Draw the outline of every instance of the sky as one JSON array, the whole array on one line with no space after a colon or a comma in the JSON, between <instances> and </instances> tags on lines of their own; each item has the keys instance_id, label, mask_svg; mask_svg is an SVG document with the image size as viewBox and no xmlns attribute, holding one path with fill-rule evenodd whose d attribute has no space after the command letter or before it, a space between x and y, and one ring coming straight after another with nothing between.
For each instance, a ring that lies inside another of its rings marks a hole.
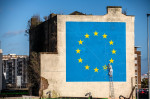
<instances>
[{"instance_id":1,"label":"sky","mask_svg":"<svg viewBox=\"0 0 150 99\"><path fill-rule=\"evenodd\" d=\"M29 55L29 41L28 36L25 36L25 31L27 27L28 20L34 15L40 15L41 19L44 21L43 16L47 16L51 13L62 14L66 15L72 13L73 11L77 11L88 14L97 15L103 15L107 13L107 11L106 7L109 6L122 6L122 9L127 11L127 15L134 15L135 17L135 46L140 46L139 50L141 50L141 56L142 74L147 72L148 68L147 65L147 16L146 14L150 13L150 0L0 0L0 36L1 46L4 55L10 54L25 55Z\"/></svg>"}]
</instances>

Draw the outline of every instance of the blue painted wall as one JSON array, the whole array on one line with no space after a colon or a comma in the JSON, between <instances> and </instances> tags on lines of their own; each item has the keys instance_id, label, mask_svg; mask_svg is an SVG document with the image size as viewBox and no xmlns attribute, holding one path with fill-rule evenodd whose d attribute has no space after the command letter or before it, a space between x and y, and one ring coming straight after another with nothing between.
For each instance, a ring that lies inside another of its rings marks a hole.
<instances>
[{"instance_id":1,"label":"blue painted wall","mask_svg":"<svg viewBox=\"0 0 150 99\"><path fill-rule=\"evenodd\" d=\"M126 80L126 23L122 22L66 22L66 81L69 82L108 82L109 80L109 74L108 76L109 69L106 67L110 62L113 68L113 81L120 82L125 82Z\"/></svg>"}]
</instances>

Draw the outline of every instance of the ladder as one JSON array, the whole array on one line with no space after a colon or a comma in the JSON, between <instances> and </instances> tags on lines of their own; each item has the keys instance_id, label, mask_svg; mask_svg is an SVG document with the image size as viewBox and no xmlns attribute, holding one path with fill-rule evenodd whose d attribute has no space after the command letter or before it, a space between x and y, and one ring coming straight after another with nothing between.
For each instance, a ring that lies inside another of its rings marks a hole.
<instances>
[{"instance_id":1,"label":"ladder","mask_svg":"<svg viewBox=\"0 0 150 99\"><path fill-rule=\"evenodd\" d=\"M115 99L114 90L113 79L114 78L109 76L109 91L110 95L108 95L112 98L110 99Z\"/></svg>"}]
</instances>

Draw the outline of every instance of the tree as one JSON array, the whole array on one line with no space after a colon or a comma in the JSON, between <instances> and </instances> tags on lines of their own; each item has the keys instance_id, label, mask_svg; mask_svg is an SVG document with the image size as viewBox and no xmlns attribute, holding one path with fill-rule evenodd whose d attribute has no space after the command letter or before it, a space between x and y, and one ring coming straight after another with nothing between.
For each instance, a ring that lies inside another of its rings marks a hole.
<instances>
[{"instance_id":1,"label":"tree","mask_svg":"<svg viewBox=\"0 0 150 99\"><path fill-rule=\"evenodd\" d=\"M28 68L27 72L28 70L28 85L29 93L30 95L34 95L38 96L40 93L40 97L42 95L42 91L46 89L49 84L48 83L47 79L44 79L46 78L40 76L40 53L38 52L32 52L34 51L30 52L29 59ZM42 22L39 15L34 15L34 17L33 15L29 21L28 20L27 28L25 32L26 37L27 36L30 36L31 32L32 34L31 30L35 28L36 28L36 26L42 23ZM45 19L46 21L46 16Z\"/></svg>"},{"instance_id":2,"label":"tree","mask_svg":"<svg viewBox=\"0 0 150 99\"><path fill-rule=\"evenodd\" d=\"M26 31L25 29L25 34L27 37L30 33L30 29L31 29L42 23L42 20L41 20L39 15L33 15L29 21L28 20Z\"/></svg>"},{"instance_id":3,"label":"tree","mask_svg":"<svg viewBox=\"0 0 150 99\"><path fill-rule=\"evenodd\" d=\"M44 16L44 20L47 21L48 19L48 17L46 16Z\"/></svg>"},{"instance_id":4,"label":"tree","mask_svg":"<svg viewBox=\"0 0 150 99\"><path fill-rule=\"evenodd\" d=\"M148 88L148 80L149 79L145 78L143 80L142 78L141 87L144 88Z\"/></svg>"},{"instance_id":5,"label":"tree","mask_svg":"<svg viewBox=\"0 0 150 99\"><path fill-rule=\"evenodd\" d=\"M31 93L30 94L38 95L38 91L40 87L40 67L39 58L39 54L35 52L31 52L29 61L28 74L28 80L29 82L28 87L30 92L33 92Z\"/></svg>"},{"instance_id":6,"label":"tree","mask_svg":"<svg viewBox=\"0 0 150 99\"><path fill-rule=\"evenodd\" d=\"M127 15L127 9L125 9L121 12L125 15Z\"/></svg>"}]
</instances>

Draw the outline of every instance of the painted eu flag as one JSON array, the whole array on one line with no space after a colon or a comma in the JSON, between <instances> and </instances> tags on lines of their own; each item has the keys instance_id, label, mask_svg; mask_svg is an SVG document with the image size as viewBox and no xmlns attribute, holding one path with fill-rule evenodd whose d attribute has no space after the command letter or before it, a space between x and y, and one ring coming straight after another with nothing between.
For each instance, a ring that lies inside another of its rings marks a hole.
<instances>
[{"instance_id":1,"label":"painted eu flag","mask_svg":"<svg viewBox=\"0 0 150 99\"><path fill-rule=\"evenodd\" d=\"M126 80L126 23L122 22L66 22L66 81L69 82L105 82L109 81L108 69L107 65L110 63L112 65L113 71L113 81L120 82L125 82Z\"/></svg>"}]
</instances>

